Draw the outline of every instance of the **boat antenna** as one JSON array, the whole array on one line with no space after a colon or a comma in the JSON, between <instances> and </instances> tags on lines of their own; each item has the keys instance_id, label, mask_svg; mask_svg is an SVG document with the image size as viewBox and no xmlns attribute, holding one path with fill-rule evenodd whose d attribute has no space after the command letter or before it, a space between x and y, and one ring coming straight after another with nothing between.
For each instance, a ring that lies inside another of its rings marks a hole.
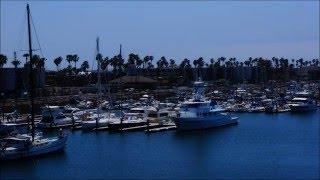
<instances>
[{"instance_id":1,"label":"boat antenna","mask_svg":"<svg viewBox=\"0 0 320 180\"><path fill-rule=\"evenodd\" d=\"M27 8L28 30L28 35L29 53L29 82L30 84L29 91L31 103L31 125L32 141L34 141L35 132L34 115L34 94L33 90L34 88L33 73L32 50L32 40L31 35L30 18L30 11L29 4L27 4Z\"/></svg>"}]
</instances>

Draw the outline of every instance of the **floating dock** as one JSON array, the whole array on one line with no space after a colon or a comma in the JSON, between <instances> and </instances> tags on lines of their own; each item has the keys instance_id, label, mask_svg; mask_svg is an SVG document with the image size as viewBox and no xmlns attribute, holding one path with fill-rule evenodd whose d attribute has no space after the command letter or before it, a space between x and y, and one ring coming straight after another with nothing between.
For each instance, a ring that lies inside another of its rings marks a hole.
<instances>
[{"instance_id":1,"label":"floating dock","mask_svg":"<svg viewBox=\"0 0 320 180\"><path fill-rule=\"evenodd\" d=\"M174 125L170 126L167 126L155 128L145 130L146 133L152 133L164 131L173 130L177 129L178 128Z\"/></svg>"}]
</instances>

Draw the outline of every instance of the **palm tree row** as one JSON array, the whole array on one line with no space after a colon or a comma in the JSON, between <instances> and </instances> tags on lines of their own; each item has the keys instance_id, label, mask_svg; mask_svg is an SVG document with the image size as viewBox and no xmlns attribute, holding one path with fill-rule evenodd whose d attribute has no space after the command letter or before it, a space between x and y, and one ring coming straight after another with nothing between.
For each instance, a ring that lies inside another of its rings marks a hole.
<instances>
[{"instance_id":1,"label":"palm tree row","mask_svg":"<svg viewBox=\"0 0 320 180\"><path fill-rule=\"evenodd\" d=\"M295 60L296 59L291 59L272 57L271 59L267 59L260 57L254 58L250 57L243 61L238 61L234 56L228 59L225 57L220 57L216 59L211 58L208 63L201 57L197 58L192 61L186 58L177 65L175 60L170 58L169 62L166 57L162 56L160 59L155 62L157 69L171 69L178 68L183 69L188 68L192 68L192 64L199 74L199 70L205 67L207 68L228 67L254 67L252 66L265 67L278 69L285 68L300 68L310 66L319 67L320 65L319 59L314 59L307 61L302 58ZM109 66L111 66L114 73L122 72L127 69L134 68L138 69L138 71L147 69L151 69L155 68L153 61L155 57L148 55L143 58L140 58L139 54L129 53L126 63L120 54L113 57L112 58L104 57L99 53L99 60L101 64L101 69L104 71L109 71ZM88 61L83 61L79 69L77 69L77 63L80 59L77 54L67 54L65 60L67 61L68 65L67 69L71 70L86 71L89 69L89 65ZM46 58L41 58L37 54L32 58L34 66L39 68L44 67ZM53 59L54 64L56 65L57 71L62 70L60 66L63 60L64 59L60 56ZM8 60L7 56L0 54L0 69L6 64ZM11 63L16 68L22 63L15 56ZM24 54L25 62L28 63L29 54ZM71 66L73 62L74 66Z\"/></svg>"},{"instance_id":2,"label":"palm tree row","mask_svg":"<svg viewBox=\"0 0 320 180\"><path fill-rule=\"evenodd\" d=\"M45 63L46 59L44 58L42 58L38 55L33 55L32 62L33 66L37 68L44 68ZM5 64L6 64L8 60L7 56L6 56L2 54L0 54L0 68L3 68ZM11 63L15 68L19 68L18 67L21 63L17 58L15 53L14 58L11 62ZM23 56L26 57L26 64L25 62L24 66L28 65L29 61L28 63L28 56Z\"/></svg>"}]
</instances>

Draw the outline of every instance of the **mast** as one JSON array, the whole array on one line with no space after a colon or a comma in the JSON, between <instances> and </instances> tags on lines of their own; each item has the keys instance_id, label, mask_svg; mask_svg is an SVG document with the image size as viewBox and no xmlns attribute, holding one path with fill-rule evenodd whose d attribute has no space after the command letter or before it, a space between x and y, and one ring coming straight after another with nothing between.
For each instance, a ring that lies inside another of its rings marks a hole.
<instances>
[{"instance_id":1,"label":"mast","mask_svg":"<svg viewBox=\"0 0 320 180\"><path fill-rule=\"evenodd\" d=\"M122 58L122 44L120 44L120 46L119 57Z\"/></svg>"},{"instance_id":2,"label":"mast","mask_svg":"<svg viewBox=\"0 0 320 180\"><path fill-rule=\"evenodd\" d=\"M98 85L98 91L100 97L101 94L101 76L100 72L101 66L101 56L99 52L99 36L96 40L96 48L97 52L98 68L98 83L97 81Z\"/></svg>"},{"instance_id":3,"label":"mast","mask_svg":"<svg viewBox=\"0 0 320 180\"><path fill-rule=\"evenodd\" d=\"M17 90L15 90L14 93L14 99L15 97L14 101L15 111L17 112L18 107L17 102ZM14 53L14 61L17 61L17 54L15 50ZM15 69L15 74L16 72L16 67ZM20 91L20 88L19 89Z\"/></svg>"},{"instance_id":4,"label":"mast","mask_svg":"<svg viewBox=\"0 0 320 180\"><path fill-rule=\"evenodd\" d=\"M96 46L97 56L96 58L98 62L97 65L98 63L98 78L97 82L98 86L98 99L97 101L98 103L101 98L101 76L100 72L101 66L101 58L102 58L100 53L99 52L99 37L97 37L96 42ZM96 121L96 128L98 128L98 122L100 118L101 103L99 103L98 106L98 117Z\"/></svg>"},{"instance_id":5,"label":"mast","mask_svg":"<svg viewBox=\"0 0 320 180\"><path fill-rule=\"evenodd\" d=\"M30 18L30 11L29 4L27 4L27 11L28 29L28 35L29 53L29 82L30 84L29 91L31 103L31 125L32 141L34 141L35 132L34 115L34 94L33 90L34 86L33 75L32 58L32 42L31 35Z\"/></svg>"}]
</instances>

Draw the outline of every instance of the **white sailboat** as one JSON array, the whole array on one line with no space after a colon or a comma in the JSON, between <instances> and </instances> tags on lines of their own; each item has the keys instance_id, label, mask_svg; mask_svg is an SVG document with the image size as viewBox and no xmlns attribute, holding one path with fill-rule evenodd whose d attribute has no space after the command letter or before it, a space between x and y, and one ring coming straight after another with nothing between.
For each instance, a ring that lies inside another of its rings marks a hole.
<instances>
[{"instance_id":1,"label":"white sailboat","mask_svg":"<svg viewBox=\"0 0 320 180\"><path fill-rule=\"evenodd\" d=\"M34 109L34 93L33 70L32 63L29 63L29 79L30 87L29 91L31 103L31 135L18 135L6 138L1 140L0 147L0 160L5 160L20 159L22 158L36 156L58 151L64 149L65 147L68 136L61 131L59 136L57 136L50 138L45 138L41 135L35 135ZM32 57L32 44L31 40L30 17L30 9L28 3L27 5L28 30L29 44L29 56Z\"/></svg>"},{"instance_id":2,"label":"white sailboat","mask_svg":"<svg viewBox=\"0 0 320 180\"><path fill-rule=\"evenodd\" d=\"M81 123L81 128L84 130L92 130L96 128L106 127L108 126L110 122L118 121L120 119L115 116L115 115L110 113L110 112L102 114L101 112L102 110L102 102L98 103L98 107L96 113L90 113ZM101 73L100 75L101 63L102 56L99 52L99 38L97 38L96 43L96 54L97 52L96 58L98 66L98 83L97 81L98 89L98 102L101 101Z\"/></svg>"}]
</instances>

